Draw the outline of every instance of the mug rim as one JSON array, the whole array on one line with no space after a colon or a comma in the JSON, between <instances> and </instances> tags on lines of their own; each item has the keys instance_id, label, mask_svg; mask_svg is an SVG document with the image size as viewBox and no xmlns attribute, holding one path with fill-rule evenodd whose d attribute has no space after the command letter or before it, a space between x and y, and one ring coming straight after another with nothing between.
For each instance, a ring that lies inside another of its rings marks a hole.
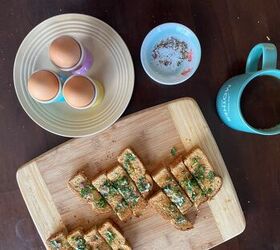
<instances>
[{"instance_id":1,"label":"mug rim","mask_svg":"<svg viewBox=\"0 0 280 250\"><path fill-rule=\"evenodd\" d=\"M247 127L255 133L257 134L268 135L275 135L280 133L280 129L276 130L280 125L280 122L274 126L269 128L261 129L256 128L249 124L244 117L241 107L241 99L245 89L250 83L252 80L260 76L270 76L280 80L280 70L276 68L274 69L264 69L253 72L249 72L236 76L248 75L248 78L243 82L237 97L238 104L237 107L239 112L240 118ZM271 75L270 71L274 71L278 73L279 73L279 77L277 77L273 75Z\"/></svg>"}]
</instances>

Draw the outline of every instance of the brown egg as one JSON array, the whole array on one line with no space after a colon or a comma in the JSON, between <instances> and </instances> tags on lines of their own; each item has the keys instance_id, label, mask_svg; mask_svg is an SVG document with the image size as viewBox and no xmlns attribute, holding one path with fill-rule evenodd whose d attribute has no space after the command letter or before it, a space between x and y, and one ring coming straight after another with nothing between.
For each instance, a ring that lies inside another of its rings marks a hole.
<instances>
[{"instance_id":1,"label":"brown egg","mask_svg":"<svg viewBox=\"0 0 280 250\"><path fill-rule=\"evenodd\" d=\"M36 99L40 101L48 101L54 98L57 94L59 90L59 81L56 76L51 72L46 70L42 70L32 74L28 80L28 90L31 96Z\"/></svg>"},{"instance_id":2,"label":"brown egg","mask_svg":"<svg viewBox=\"0 0 280 250\"><path fill-rule=\"evenodd\" d=\"M66 82L63 89L64 98L66 99L67 103L75 108L84 108L90 104L93 100L95 96L95 88L92 82L87 78L83 76L74 76L67 80Z\"/></svg>"},{"instance_id":3,"label":"brown egg","mask_svg":"<svg viewBox=\"0 0 280 250\"><path fill-rule=\"evenodd\" d=\"M79 43L73 38L69 36L61 36L53 41L50 46L49 49L49 56L52 62L57 66L65 69L74 67L79 61L81 57L81 49Z\"/></svg>"}]
</instances>

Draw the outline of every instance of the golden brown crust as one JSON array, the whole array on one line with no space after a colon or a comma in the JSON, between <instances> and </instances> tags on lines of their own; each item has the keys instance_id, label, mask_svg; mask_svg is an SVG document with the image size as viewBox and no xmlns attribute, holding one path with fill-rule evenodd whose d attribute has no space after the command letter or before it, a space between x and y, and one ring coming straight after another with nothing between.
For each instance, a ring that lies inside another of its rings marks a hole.
<instances>
[{"instance_id":1,"label":"golden brown crust","mask_svg":"<svg viewBox=\"0 0 280 250\"><path fill-rule=\"evenodd\" d=\"M111 211L111 207L105 202L105 204L103 198L99 193L92 185L90 181L84 173L83 171L78 171L68 182L68 187L81 199L85 201L90 204L95 212L100 213L107 213ZM92 190L89 190L88 194L83 197L82 196L81 192L83 188L87 188L92 187Z\"/></svg>"},{"instance_id":2,"label":"golden brown crust","mask_svg":"<svg viewBox=\"0 0 280 250\"><path fill-rule=\"evenodd\" d=\"M157 212L159 214L166 220L168 220L173 226L179 230L184 231L193 228L192 224L185 215L182 214L179 210L170 200L162 191L159 191L149 199L149 203Z\"/></svg>"},{"instance_id":3,"label":"golden brown crust","mask_svg":"<svg viewBox=\"0 0 280 250\"><path fill-rule=\"evenodd\" d=\"M106 250L110 250L111 248L99 233L96 226L95 226L89 230L85 233L84 238L88 244L93 248L91 249Z\"/></svg>"},{"instance_id":4,"label":"golden brown crust","mask_svg":"<svg viewBox=\"0 0 280 250\"><path fill-rule=\"evenodd\" d=\"M118 161L123 167L126 171L135 184L138 190L144 198L148 197L150 194L153 188L153 183L152 179L149 174L148 174L144 165L140 159L130 148L126 148L118 157Z\"/></svg>"},{"instance_id":5,"label":"golden brown crust","mask_svg":"<svg viewBox=\"0 0 280 250\"><path fill-rule=\"evenodd\" d=\"M185 165L182 160L182 158L179 158L170 164L170 170L173 175L176 179L179 184L185 192L196 207L198 207L208 199L206 195L205 195L195 179Z\"/></svg>"},{"instance_id":6,"label":"golden brown crust","mask_svg":"<svg viewBox=\"0 0 280 250\"><path fill-rule=\"evenodd\" d=\"M188 169L196 179L199 185L209 198L212 198L220 189L222 185L222 181L221 177L217 176L214 170L207 157L200 148L195 148L188 154L184 161L184 163Z\"/></svg>"},{"instance_id":7,"label":"golden brown crust","mask_svg":"<svg viewBox=\"0 0 280 250\"><path fill-rule=\"evenodd\" d=\"M82 227L79 227L73 230L68 234L67 239L68 243L75 249L79 246L83 246L83 249L86 250L90 250L91 248L86 242L84 238L84 235Z\"/></svg>"},{"instance_id":8,"label":"golden brown crust","mask_svg":"<svg viewBox=\"0 0 280 250\"><path fill-rule=\"evenodd\" d=\"M113 185L113 183L109 180L105 174L101 174L95 178L92 182L92 183L101 194L106 200L121 221L125 221L129 220L132 216L132 212L125 200Z\"/></svg>"},{"instance_id":9,"label":"golden brown crust","mask_svg":"<svg viewBox=\"0 0 280 250\"><path fill-rule=\"evenodd\" d=\"M128 204L132 211L135 216L140 216L145 208L146 208L147 204L146 200L144 199L138 191L134 183L123 168L119 165L118 165L107 173L107 175L108 179L112 182L117 189L118 191L123 197Z\"/></svg>"},{"instance_id":10,"label":"golden brown crust","mask_svg":"<svg viewBox=\"0 0 280 250\"><path fill-rule=\"evenodd\" d=\"M47 242L48 249L53 250L71 250L72 248L69 244L67 240L67 234L66 230L64 230L56 233L48 238L46 242Z\"/></svg>"},{"instance_id":11,"label":"golden brown crust","mask_svg":"<svg viewBox=\"0 0 280 250\"><path fill-rule=\"evenodd\" d=\"M178 183L177 183L175 179L168 170L168 169L164 167L157 171L158 172L153 175L154 180L163 191L177 207L180 211L181 213L185 214L192 206L193 205L189 198L185 193Z\"/></svg>"},{"instance_id":12,"label":"golden brown crust","mask_svg":"<svg viewBox=\"0 0 280 250\"><path fill-rule=\"evenodd\" d=\"M129 243L122 234L118 227L110 220L106 220L98 229L99 233L110 246L113 250L117 250L121 249L130 250L132 249Z\"/></svg>"}]
</instances>

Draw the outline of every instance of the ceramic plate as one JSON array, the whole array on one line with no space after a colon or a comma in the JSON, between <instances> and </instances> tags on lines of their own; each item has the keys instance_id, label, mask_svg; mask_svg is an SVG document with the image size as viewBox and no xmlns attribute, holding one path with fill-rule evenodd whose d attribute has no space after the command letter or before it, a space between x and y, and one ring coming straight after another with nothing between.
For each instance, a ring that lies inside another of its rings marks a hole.
<instances>
[{"instance_id":1,"label":"ceramic plate","mask_svg":"<svg viewBox=\"0 0 280 250\"><path fill-rule=\"evenodd\" d=\"M198 39L192 30L182 24L176 23L164 23L151 30L144 39L141 49L141 61L144 69L149 76L154 80L162 84L169 85L173 85L181 83L191 77L199 66L201 55L201 47Z\"/></svg>"},{"instance_id":2,"label":"ceramic plate","mask_svg":"<svg viewBox=\"0 0 280 250\"><path fill-rule=\"evenodd\" d=\"M68 137L80 137L95 134L105 129L114 123L122 114L126 108L131 98L134 85L134 70L131 56L126 45L120 36L110 26L96 18L90 16L78 14L65 14L50 18L41 23L32 30L26 37L22 43L17 53L14 65L14 85L19 100L23 108L30 117L34 121L43 128L55 134ZM93 54L93 65L87 75L103 83L105 90L105 96L103 102L97 107L85 110L76 110L63 103L59 103L43 105L34 101L29 95L26 87L28 77L35 71L43 68L59 72L59 70L53 66L48 57L48 47L53 39L62 35L70 35L79 40Z\"/></svg>"}]
</instances>

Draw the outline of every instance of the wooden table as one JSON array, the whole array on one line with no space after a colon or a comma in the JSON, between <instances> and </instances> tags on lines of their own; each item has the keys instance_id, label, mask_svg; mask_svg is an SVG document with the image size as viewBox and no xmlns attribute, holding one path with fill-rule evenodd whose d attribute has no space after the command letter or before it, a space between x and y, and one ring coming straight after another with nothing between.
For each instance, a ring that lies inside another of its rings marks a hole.
<instances>
[{"instance_id":1,"label":"wooden table","mask_svg":"<svg viewBox=\"0 0 280 250\"><path fill-rule=\"evenodd\" d=\"M276 0L253 0L249 1L237 0L188 0L143 1L77 0L44 1L34 0L10 0L1 2L0 15L0 116L0 171L0 249L44 249L41 240L37 234L17 186L15 175L19 166L68 139L49 134L38 126L25 114L17 100L13 85L12 73L15 54L22 40L33 27L45 19L58 14L75 12L92 15L108 23L123 37L133 57L136 77L134 95L124 115L167 101L184 96L194 97L201 108L219 146L233 181L246 217L247 226L243 234L215 248L220 249L280 249L280 174L279 170L280 136L265 137L236 132L223 125L216 114L215 105L216 94L222 83L230 77L243 72L247 54L253 45L260 42L272 42L280 48L279 18L280 2ZM157 25L169 21L181 22L194 30L200 40L202 48L202 61L196 74L187 82L177 86L169 87L156 84L145 74L140 62L139 54L141 43L148 31ZM257 125L267 125L270 121L280 121L280 101L279 94L280 86L269 83L265 84L255 84L255 88L247 88L245 101L250 108L245 109L248 120L254 120ZM263 103L258 101L261 95L265 95Z\"/></svg>"}]
</instances>

